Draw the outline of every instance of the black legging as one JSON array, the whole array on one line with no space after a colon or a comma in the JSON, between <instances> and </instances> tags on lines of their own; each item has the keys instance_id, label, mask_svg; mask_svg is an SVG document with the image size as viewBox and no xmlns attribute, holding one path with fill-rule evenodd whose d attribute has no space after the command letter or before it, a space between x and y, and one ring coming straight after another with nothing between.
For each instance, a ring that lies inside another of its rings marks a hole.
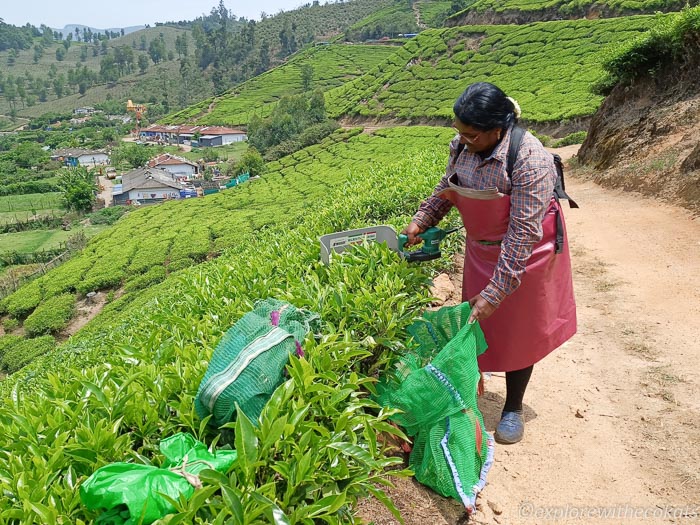
<instances>
[{"instance_id":1,"label":"black legging","mask_svg":"<svg viewBox=\"0 0 700 525\"><path fill-rule=\"evenodd\" d=\"M507 387L506 399L503 411L513 412L514 411L522 411L522 404L525 392L533 370L533 364L529 367L515 371L506 372L506 389Z\"/></svg>"}]
</instances>

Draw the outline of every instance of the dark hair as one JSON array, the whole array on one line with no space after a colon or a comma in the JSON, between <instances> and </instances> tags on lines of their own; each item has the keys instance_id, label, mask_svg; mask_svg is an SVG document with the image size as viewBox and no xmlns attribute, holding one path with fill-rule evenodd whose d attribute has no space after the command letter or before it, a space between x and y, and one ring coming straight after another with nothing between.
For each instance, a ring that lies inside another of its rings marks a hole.
<instances>
[{"instance_id":1,"label":"dark hair","mask_svg":"<svg viewBox=\"0 0 700 525\"><path fill-rule=\"evenodd\" d=\"M469 85L456 101L453 107L454 114L459 121L482 131L487 131L497 128L507 129L517 122L514 105L500 88L487 82L479 82Z\"/></svg>"}]
</instances>

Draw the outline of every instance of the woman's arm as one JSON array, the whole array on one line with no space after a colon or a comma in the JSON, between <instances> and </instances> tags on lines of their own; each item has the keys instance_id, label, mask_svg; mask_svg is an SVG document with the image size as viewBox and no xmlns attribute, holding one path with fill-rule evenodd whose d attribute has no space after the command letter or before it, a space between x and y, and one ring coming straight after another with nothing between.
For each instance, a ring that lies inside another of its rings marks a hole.
<instances>
[{"instance_id":1,"label":"woman's arm","mask_svg":"<svg viewBox=\"0 0 700 525\"><path fill-rule=\"evenodd\" d=\"M441 178L432 195L422 202L418 210L413 218L413 222L417 224L423 231L439 223L442 218L449 212L453 205L450 201L436 196L437 193L448 187L448 178L454 173L456 150L459 139L459 135L450 142L450 153L445 175Z\"/></svg>"}]
</instances>

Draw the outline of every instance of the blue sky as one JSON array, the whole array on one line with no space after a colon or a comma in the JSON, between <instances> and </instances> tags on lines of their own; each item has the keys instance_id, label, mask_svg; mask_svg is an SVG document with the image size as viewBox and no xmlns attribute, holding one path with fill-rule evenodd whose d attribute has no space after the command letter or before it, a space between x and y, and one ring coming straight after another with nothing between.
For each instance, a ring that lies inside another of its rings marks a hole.
<instances>
[{"instance_id":1,"label":"blue sky","mask_svg":"<svg viewBox=\"0 0 700 525\"><path fill-rule=\"evenodd\" d=\"M38 27L43 23L53 28L61 29L67 24L79 24L101 29L116 28L148 24L153 25L157 22L191 20L203 14L207 14L218 5L219 0L209 0L204 2L195 0L1 0L0 17L6 23L16 25L32 24ZM280 9L289 11L312 0L224 0L226 7L238 17L258 19L262 10L268 14L276 14Z\"/></svg>"}]
</instances>

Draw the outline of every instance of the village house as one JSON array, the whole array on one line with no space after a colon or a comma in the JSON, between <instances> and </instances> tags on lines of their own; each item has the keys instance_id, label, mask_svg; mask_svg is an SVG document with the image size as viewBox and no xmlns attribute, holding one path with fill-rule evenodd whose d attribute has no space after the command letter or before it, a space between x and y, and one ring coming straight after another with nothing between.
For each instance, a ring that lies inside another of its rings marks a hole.
<instances>
[{"instance_id":1,"label":"village house","mask_svg":"<svg viewBox=\"0 0 700 525\"><path fill-rule=\"evenodd\" d=\"M91 115L99 111L95 110L95 108L90 106L89 106L85 106L87 107L81 107L74 109L73 113L76 115Z\"/></svg>"},{"instance_id":2,"label":"village house","mask_svg":"<svg viewBox=\"0 0 700 525\"><path fill-rule=\"evenodd\" d=\"M166 200L182 198L180 190L184 190L185 186L174 179L172 174L162 169L148 167L135 169L122 175L122 183L113 187L113 203L117 205L132 204L136 202L143 204L157 203Z\"/></svg>"},{"instance_id":3,"label":"village house","mask_svg":"<svg viewBox=\"0 0 700 525\"><path fill-rule=\"evenodd\" d=\"M152 159L148 163L149 167L162 169L172 174L175 180L189 180L199 173L198 165L184 158L166 153Z\"/></svg>"},{"instance_id":4,"label":"village house","mask_svg":"<svg viewBox=\"0 0 700 525\"><path fill-rule=\"evenodd\" d=\"M90 167L105 165L109 164L110 160L108 155L103 152L84 149L73 148L71 149L60 149L51 153L51 160L56 160L64 163L64 165L71 167L83 166Z\"/></svg>"},{"instance_id":5,"label":"village house","mask_svg":"<svg viewBox=\"0 0 700 525\"><path fill-rule=\"evenodd\" d=\"M198 146L209 147L220 146L247 140L247 133L241 130L219 126L187 126L183 125L179 126L175 125L166 126L160 125L152 125L139 131L139 136L141 140L148 141L165 142L173 144L190 144L194 141L198 141Z\"/></svg>"}]
</instances>

